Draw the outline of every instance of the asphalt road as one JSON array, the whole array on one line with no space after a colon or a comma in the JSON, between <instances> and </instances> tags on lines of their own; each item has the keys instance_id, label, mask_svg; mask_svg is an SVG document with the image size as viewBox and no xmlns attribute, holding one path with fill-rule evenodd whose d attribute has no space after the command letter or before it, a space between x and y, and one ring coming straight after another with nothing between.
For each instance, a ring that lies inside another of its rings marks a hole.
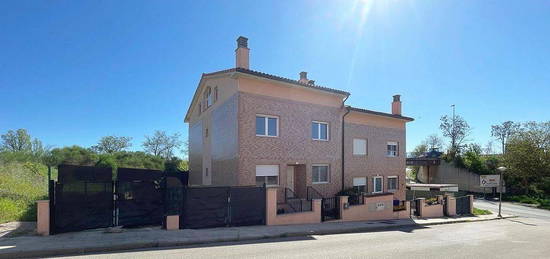
<instances>
[{"instance_id":1,"label":"asphalt road","mask_svg":"<svg viewBox=\"0 0 550 259\"><path fill-rule=\"evenodd\" d=\"M520 217L541 219L550 221L550 211L526 206L508 202L503 202L502 209L502 214L520 216ZM474 207L482 209L490 210L498 214L498 207L499 205L498 201L490 201L482 199L476 199L474 202Z\"/></svg>"},{"instance_id":2,"label":"asphalt road","mask_svg":"<svg viewBox=\"0 0 550 259\"><path fill-rule=\"evenodd\" d=\"M236 242L178 248L138 250L124 252L84 255L88 258L211 258L368 258L523 258L550 258L550 212L507 203L504 207L504 214L512 214L517 211L520 217L509 219L482 222L439 225L417 228L405 228L396 230L364 233L313 236L302 238L289 238L266 240L251 242ZM476 201L475 206L494 210L499 205L484 201Z\"/></svg>"}]
</instances>

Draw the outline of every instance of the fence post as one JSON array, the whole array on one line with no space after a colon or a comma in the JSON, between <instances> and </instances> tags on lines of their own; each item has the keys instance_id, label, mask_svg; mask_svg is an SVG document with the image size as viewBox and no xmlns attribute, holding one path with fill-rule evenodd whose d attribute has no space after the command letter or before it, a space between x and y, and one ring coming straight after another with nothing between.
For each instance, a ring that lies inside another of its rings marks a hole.
<instances>
[{"instance_id":1,"label":"fence post","mask_svg":"<svg viewBox=\"0 0 550 259\"><path fill-rule=\"evenodd\" d=\"M468 207L470 207L469 210L470 214L472 214L473 216L474 208L473 203L474 199L474 195L467 195L469 199L470 206Z\"/></svg>"},{"instance_id":2,"label":"fence post","mask_svg":"<svg viewBox=\"0 0 550 259\"><path fill-rule=\"evenodd\" d=\"M424 213L423 214L423 210L425 205L425 198L418 198L416 201L417 205L418 215L421 219L422 218Z\"/></svg>"}]
</instances>

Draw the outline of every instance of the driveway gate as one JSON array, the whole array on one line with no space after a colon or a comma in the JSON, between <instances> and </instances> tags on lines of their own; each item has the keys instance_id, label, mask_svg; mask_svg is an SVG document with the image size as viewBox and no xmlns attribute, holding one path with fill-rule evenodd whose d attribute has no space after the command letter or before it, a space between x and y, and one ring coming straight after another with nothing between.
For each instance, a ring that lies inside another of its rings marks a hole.
<instances>
[{"instance_id":1,"label":"driveway gate","mask_svg":"<svg viewBox=\"0 0 550 259\"><path fill-rule=\"evenodd\" d=\"M183 209L180 218L180 226L183 228L193 228L191 229L216 227L235 226L260 225L265 224L266 197L265 192L265 188L259 187L184 187Z\"/></svg>"},{"instance_id":2,"label":"driveway gate","mask_svg":"<svg viewBox=\"0 0 550 259\"><path fill-rule=\"evenodd\" d=\"M465 196L461 197L457 197L456 200L456 213L459 215L470 214L470 199L468 196Z\"/></svg>"},{"instance_id":3,"label":"driveway gate","mask_svg":"<svg viewBox=\"0 0 550 259\"><path fill-rule=\"evenodd\" d=\"M161 184L163 177L163 172L158 170L119 168L117 177L116 190L117 198L116 202L118 220L117 225L126 226L161 225L163 220L164 204L163 190L161 188Z\"/></svg>"},{"instance_id":4,"label":"driveway gate","mask_svg":"<svg viewBox=\"0 0 550 259\"><path fill-rule=\"evenodd\" d=\"M52 233L60 233L97 228L108 227L113 225L113 199L112 168L87 167L68 165L60 165L58 168L58 183L53 184L51 199L54 201L49 204L53 205L51 209L53 212Z\"/></svg>"}]
</instances>

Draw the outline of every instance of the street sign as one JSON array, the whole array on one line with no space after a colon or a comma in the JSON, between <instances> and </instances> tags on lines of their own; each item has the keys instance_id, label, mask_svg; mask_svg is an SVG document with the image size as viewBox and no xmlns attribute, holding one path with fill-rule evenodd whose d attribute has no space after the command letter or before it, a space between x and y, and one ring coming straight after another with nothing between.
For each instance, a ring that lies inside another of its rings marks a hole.
<instances>
[{"instance_id":1,"label":"street sign","mask_svg":"<svg viewBox=\"0 0 550 259\"><path fill-rule=\"evenodd\" d=\"M480 175L480 187L489 187L487 188L494 187L499 187L500 177L499 175Z\"/></svg>"}]
</instances>

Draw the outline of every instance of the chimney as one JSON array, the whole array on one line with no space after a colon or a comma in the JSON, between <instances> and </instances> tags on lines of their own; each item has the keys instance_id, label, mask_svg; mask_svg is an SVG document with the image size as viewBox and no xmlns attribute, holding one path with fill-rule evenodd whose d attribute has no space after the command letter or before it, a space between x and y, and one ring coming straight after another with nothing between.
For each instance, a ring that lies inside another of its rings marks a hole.
<instances>
[{"instance_id":1,"label":"chimney","mask_svg":"<svg viewBox=\"0 0 550 259\"><path fill-rule=\"evenodd\" d=\"M242 68L249 69L249 53L250 49L248 47L248 38L241 36L237 39L237 49L235 50L236 54L236 67L238 68Z\"/></svg>"},{"instance_id":2,"label":"chimney","mask_svg":"<svg viewBox=\"0 0 550 259\"><path fill-rule=\"evenodd\" d=\"M309 82L308 78L307 77L307 72L300 72L300 77L299 82L301 83L308 84Z\"/></svg>"},{"instance_id":3,"label":"chimney","mask_svg":"<svg viewBox=\"0 0 550 259\"><path fill-rule=\"evenodd\" d=\"M401 115L401 106L400 95L395 95L393 96L392 109L392 114L397 115Z\"/></svg>"}]
</instances>

